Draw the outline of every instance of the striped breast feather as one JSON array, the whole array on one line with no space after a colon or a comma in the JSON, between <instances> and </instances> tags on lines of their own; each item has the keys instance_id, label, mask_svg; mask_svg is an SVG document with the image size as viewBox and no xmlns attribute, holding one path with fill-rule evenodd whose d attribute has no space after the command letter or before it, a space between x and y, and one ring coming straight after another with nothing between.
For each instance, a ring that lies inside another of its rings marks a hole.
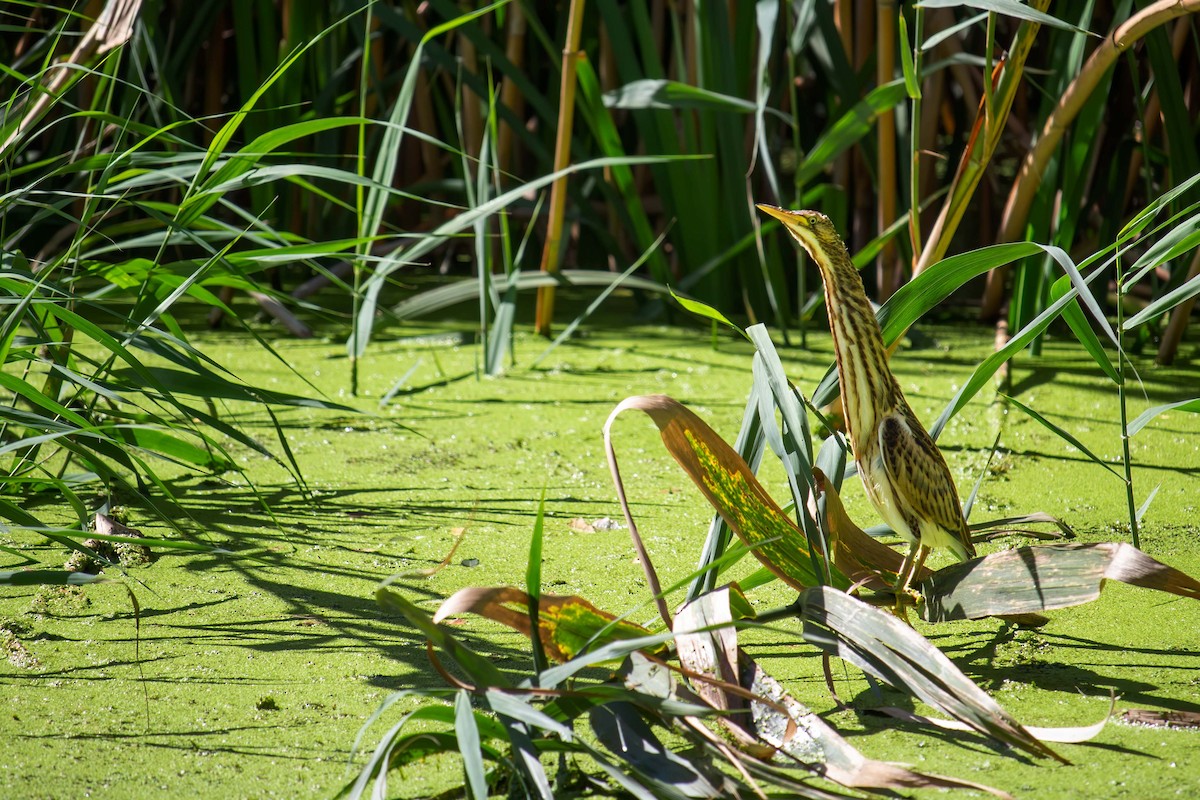
<instances>
[{"instance_id":1,"label":"striped breast feather","mask_svg":"<svg viewBox=\"0 0 1200 800\"><path fill-rule=\"evenodd\" d=\"M879 430L880 455L898 501L909 508L913 515L946 531L963 548L953 547L961 556L974 557L974 549L970 542L955 486L944 459L930 436L908 410L902 407L881 419Z\"/></svg>"}]
</instances>

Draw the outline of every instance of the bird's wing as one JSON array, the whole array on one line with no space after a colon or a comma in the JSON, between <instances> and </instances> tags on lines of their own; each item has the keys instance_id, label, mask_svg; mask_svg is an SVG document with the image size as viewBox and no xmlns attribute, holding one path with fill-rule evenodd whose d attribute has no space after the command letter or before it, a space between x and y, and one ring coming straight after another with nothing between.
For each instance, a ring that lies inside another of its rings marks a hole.
<instances>
[{"instance_id":1,"label":"bird's wing","mask_svg":"<svg viewBox=\"0 0 1200 800\"><path fill-rule=\"evenodd\" d=\"M973 557L974 553L953 481L943 458L934 441L916 419L898 410L883 417L879 429L880 458L890 478L897 501L919 520L936 524L948 534L947 538L956 543L948 545L963 559Z\"/></svg>"}]
</instances>

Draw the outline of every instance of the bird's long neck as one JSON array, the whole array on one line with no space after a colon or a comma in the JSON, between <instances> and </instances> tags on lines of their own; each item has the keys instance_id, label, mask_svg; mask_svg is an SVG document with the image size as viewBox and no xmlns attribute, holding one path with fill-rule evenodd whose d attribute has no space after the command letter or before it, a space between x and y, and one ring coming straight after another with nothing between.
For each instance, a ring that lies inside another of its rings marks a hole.
<instances>
[{"instance_id":1,"label":"bird's long neck","mask_svg":"<svg viewBox=\"0 0 1200 800\"><path fill-rule=\"evenodd\" d=\"M824 284L826 301L834 342L845 417L856 451L860 449L859 437L871 437L878 422L877 412L890 410L900 402L901 392L889 369L881 331L874 312L867 299L861 278L845 250L843 245L828 253L828 264L818 262Z\"/></svg>"}]
</instances>

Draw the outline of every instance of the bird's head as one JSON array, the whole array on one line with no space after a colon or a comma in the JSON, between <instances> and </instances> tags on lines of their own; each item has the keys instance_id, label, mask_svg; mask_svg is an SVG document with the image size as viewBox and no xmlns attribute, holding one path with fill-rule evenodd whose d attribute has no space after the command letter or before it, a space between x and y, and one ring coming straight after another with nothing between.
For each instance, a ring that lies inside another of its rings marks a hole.
<instances>
[{"instance_id":1,"label":"bird's head","mask_svg":"<svg viewBox=\"0 0 1200 800\"><path fill-rule=\"evenodd\" d=\"M791 234L809 253L812 257L820 263L830 254L845 248L833 224L827 216L818 212L809 210L790 210L765 204L757 204L758 208L779 220Z\"/></svg>"}]
</instances>

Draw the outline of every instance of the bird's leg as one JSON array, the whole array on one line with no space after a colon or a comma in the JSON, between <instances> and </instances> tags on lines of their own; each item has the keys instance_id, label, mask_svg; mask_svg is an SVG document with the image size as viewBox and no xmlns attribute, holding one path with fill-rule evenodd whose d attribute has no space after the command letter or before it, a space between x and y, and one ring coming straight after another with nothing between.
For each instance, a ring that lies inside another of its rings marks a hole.
<instances>
[{"instance_id":1,"label":"bird's leg","mask_svg":"<svg viewBox=\"0 0 1200 800\"><path fill-rule=\"evenodd\" d=\"M923 569L926 559L931 551L931 548L927 547L921 547L919 557L913 568L909 578L909 582L916 577L919 572Z\"/></svg>"},{"instance_id":2,"label":"bird's leg","mask_svg":"<svg viewBox=\"0 0 1200 800\"><path fill-rule=\"evenodd\" d=\"M907 593L910 582L923 565L929 553L929 548L921 546L920 541L916 540L912 545L897 575L897 580L894 587L896 615L907 621L906 607L901 598Z\"/></svg>"},{"instance_id":3,"label":"bird's leg","mask_svg":"<svg viewBox=\"0 0 1200 800\"><path fill-rule=\"evenodd\" d=\"M901 568L897 574L897 581L893 588L897 597L907 589L908 583L911 577L909 573L915 562L920 545L919 540L912 544L908 553L904 560Z\"/></svg>"}]
</instances>

